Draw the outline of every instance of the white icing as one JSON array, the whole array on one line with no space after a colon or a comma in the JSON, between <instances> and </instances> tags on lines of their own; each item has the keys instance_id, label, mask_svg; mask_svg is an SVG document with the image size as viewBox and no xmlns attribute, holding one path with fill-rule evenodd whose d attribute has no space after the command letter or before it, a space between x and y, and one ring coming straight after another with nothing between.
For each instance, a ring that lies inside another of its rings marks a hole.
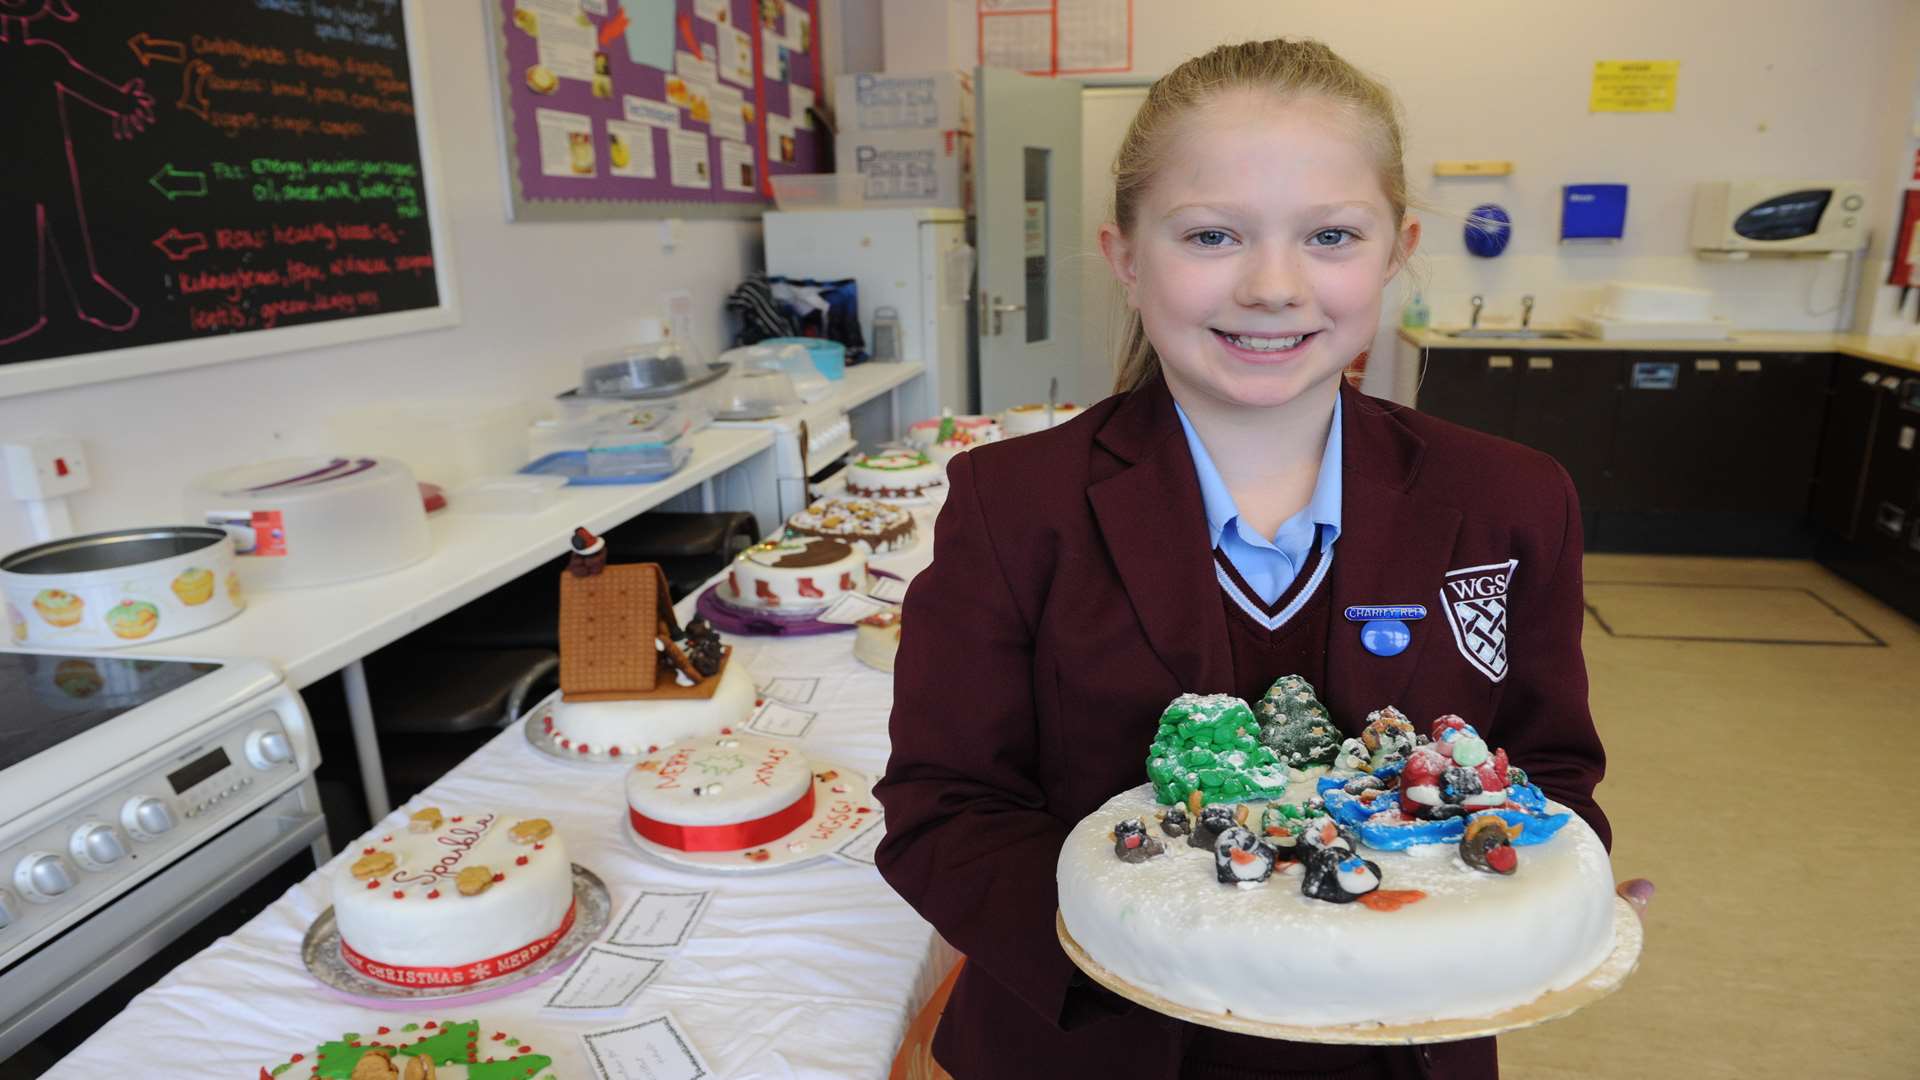
<instances>
[{"instance_id":1,"label":"white icing","mask_svg":"<svg viewBox=\"0 0 1920 1080\"><path fill-rule=\"evenodd\" d=\"M925 453L917 450L893 450L879 452L854 459L844 470L847 490L854 495L881 497L915 497L944 483L944 466L933 462Z\"/></svg>"},{"instance_id":2,"label":"white icing","mask_svg":"<svg viewBox=\"0 0 1920 1080\"><path fill-rule=\"evenodd\" d=\"M1000 425L995 417L980 415L953 416L955 431L964 432L973 438L975 444L997 440L1001 435ZM931 418L915 422L910 426L907 436L908 444L923 449L929 449L937 445L939 432L945 418Z\"/></svg>"},{"instance_id":3,"label":"white icing","mask_svg":"<svg viewBox=\"0 0 1920 1080\"><path fill-rule=\"evenodd\" d=\"M748 735L732 735L687 740L659 749L629 772L627 782L628 805L646 817L673 825L706 826L742 823L790 808L814 783L810 764L793 743Z\"/></svg>"},{"instance_id":4,"label":"white icing","mask_svg":"<svg viewBox=\"0 0 1920 1080\"><path fill-rule=\"evenodd\" d=\"M821 611L847 592L866 592L866 551L860 546L834 538L791 537L751 547L729 566L727 577L718 587L718 599L736 607L765 610L779 614L804 614ZM785 567L770 565L784 557L822 544L842 553L838 558L815 566Z\"/></svg>"},{"instance_id":5,"label":"white icing","mask_svg":"<svg viewBox=\"0 0 1920 1080\"><path fill-rule=\"evenodd\" d=\"M1161 835L1150 784L1115 796L1074 828L1062 850L1057 867L1060 909L1070 933L1091 958L1135 986L1194 1009L1287 1024L1401 1023L1492 1015L1578 982L1613 949L1613 881L1610 862L1596 835L1576 816L1545 844L1517 848L1520 866L1512 877L1472 871L1457 856L1457 845L1434 845L1393 853L1361 846L1361 856L1378 864L1386 890L1421 890L1427 897L1392 912L1311 899L1301 894L1302 866L1280 869L1263 885L1222 886L1216 879L1213 853ZM1117 859L1108 831L1121 819L1145 816L1152 836L1167 841L1165 854L1135 865ZM1285 801L1301 802L1315 785L1299 783Z\"/></svg>"},{"instance_id":6,"label":"white icing","mask_svg":"<svg viewBox=\"0 0 1920 1080\"><path fill-rule=\"evenodd\" d=\"M415 834L404 823L391 832L370 834L356 843L331 873L335 919L343 942L369 960L401 967L454 967L511 953L558 930L573 902L572 878L566 848L557 831L534 844L515 842L508 833L516 823L539 815L489 811L444 812L447 817L436 831ZM368 880L355 877L351 868L368 848L392 853L397 861L394 869ZM460 870L483 865L503 877L477 896L461 895L455 880Z\"/></svg>"},{"instance_id":7,"label":"white icing","mask_svg":"<svg viewBox=\"0 0 1920 1080\"><path fill-rule=\"evenodd\" d=\"M1049 428L1045 403L1014 406L1002 413L1000 419L1005 434L1011 436L1035 433ZM1073 418L1080 410L1078 406L1067 404L1055 405L1052 426L1056 426Z\"/></svg>"},{"instance_id":8,"label":"white icing","mask_svg":"<svg viewBox=\"0 0 1920 1080\"><path fill-rule=\"evenodd\" d=\"M756 689L743 664L731 659L722 671L713 697L705 699L668 698L624 701L587 702L562 700L554 707L551 737L556 746L565 740L569 751L585 742L590 752L605 753L618 746L622 756L639 756L654 748L687 738L714 734L724 727L743 725L755 709Z\"/></svg>"}]
</instances>

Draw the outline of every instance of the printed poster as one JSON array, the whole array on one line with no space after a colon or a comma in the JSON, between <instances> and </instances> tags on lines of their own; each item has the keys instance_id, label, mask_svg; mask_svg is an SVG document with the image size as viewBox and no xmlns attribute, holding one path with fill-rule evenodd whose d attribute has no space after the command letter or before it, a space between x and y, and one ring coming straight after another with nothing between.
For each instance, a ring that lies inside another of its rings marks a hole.
<instances>
[{"instance_id":1,"label":"printed poster","mask_svg":"<svg viewBox=\"0 0 1920 1080\"><path fill-rule=\"evenodd\" d=\"M654 125L621 121L608 121L606 125L608 132L608 163L610 175L641 179L655 178L653 142Z\"/></svg>"},{"instance_id":2,"label":"printed poster","mask_svg":"<svg viewBox=\"0 0 1920 1080\"><path fill-rule=\"evenodd\" d=\"M746 193L756 190L754 156L752 148L743 143L726 140L720 140L720 149L722 186L725 190Z\"/></svg>"},{"instance_id":3,"label":"printed poster","mask_svg":"<svg viewBox=\"0 0 1920 1080\"><path fill-rule=\"evenodd\" d=\"M1590 112L1673 112L1675 106L1679 61L1595 61L1590 100Z\"/></svg>"},{"instance_id":4,"label":"printed poster","mask_svg":"<svg viewBox=\"0 0 1920 1080\"><path fill-rule=\"evenodd\" d=\"M670 174L672 186L679 188L709 190L713 188L709 147L709 137L704 133L681 131L668 131Z\"/></svg>"},{"instance_id":5,"label":"printed poster","mask_svg":"<svg viewBox=\"0 0 1920 1080\"><path fill-rule=\"evenodd\" d=\"M536 122L539 134L540 157L542 174L550 177L589 178L597 174L591 117L559 110L541 108L536 111Z\"/></svg>"}]
</instances>

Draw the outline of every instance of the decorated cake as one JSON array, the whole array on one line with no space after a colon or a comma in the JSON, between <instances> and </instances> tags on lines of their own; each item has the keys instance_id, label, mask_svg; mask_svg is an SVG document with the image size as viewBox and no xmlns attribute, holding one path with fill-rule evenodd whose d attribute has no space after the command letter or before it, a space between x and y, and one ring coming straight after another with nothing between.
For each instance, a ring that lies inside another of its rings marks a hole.
<instances>
[{"instance_id":1,"label":"decorated cake","mask_svg":"<svg viewBox=\"0 0 1920 1080\"><path fill-rule=\"evenodd\" d=\"M1494 1016L1584 979L1614 946L1614 881L1607 853L1588 825L1546 797L1460 717L1440 717L1424 735L1391 707L1370 715L1363 737L1342 740L1305 679L1279 679L1257 707L1229 695L1182 695L1164 712L1146 764L1149 783L1117 795L1074 827L1057 866L1060 910L1067 931L1089 958L1129 985L1188 1009L1279 1024L1325 1027Z\"/></svg>"},{"instance_id":2,"label":"decorated cake","mask_svg":"<svg viewBox=\"0 0 1920 1080\"><path fill-rule=\"evenodd\" d=\"M732 661L731 651L708 621L697 616L682 626L674 611L665 577L657 564L607 565L604 542L580 528L573 538L574 552L561 579L559 633L561 700L529 721L539 723L535 745L564 756L608 760L635 756L685 737L708 734L747 720L756 705L752 677Z\"/></svg>"},{"instance_id":3,"label":"decorated cake","mask_svg":"<svg viewBox=\"0 0 1920 1080\"><path fill-rule=\"evenodd\" d=\"M518 971L549 953L572 927L575 913L572 874L564 844L549 821L489 810L450 813L431 807L413 813L408 823L391 832L370 834L332 871L333 908L345 962L364 976L401 987L461 986Z\"/></svg>"},{"instance_id":4,"label":"decorated cake","mask_svg":"<svg viewBox=\"0 0 1920 1080\"><path fill-rule=\"evenodd\" d=\"M827 498L818 500L788 519L788 532L799 535L828 537L864 543L870 552L878 553L910 547L915 537L915 522L910 512L894 505L869 499L847 498Z\"/></svg>"},{"instance_id":5,"label":"decorated cake","mask_svg":"<svg viewBox=\"0 0 1920 1080\"><path fill-rule=\"evenodd\" d=\"M1000 420L1003 431L1008 437L1039 432L1068 421L1081 412L1080 407L1071 403L1058 404L1053 407L1051 420L1048 415L1048 406L1044 403L1030 403L1011 407L1001 414Z\"/></svg>"},{"instance_id":6,"label":"decorated cake","mask_svg":"<svg viewBox=\"0 0 1920 1080\"><path fill-rule=\"evenodd\" d=\"M320 1080L546 1080L552 1076L552 1059L518 1037L484 1027L477 1021L427 1021L376 1024L295 1053L270 1069L262 1066L259 1079Z\"/></svg>"},{"instance_id":7,"label":"decorated cake","mask_svg":"<svg viewBox=\"0 0 1920 1080\"><path fill-rule=\"evenodd\" d=\"M662 749L636 765L627 778L629 821L635 832L648 840L680 851L726 851L759 848L779 841L811 820L815 810L814 775L808 761L795 747L782 741L742 734L731 734L682 742Z\"/></svg>"},{"instance_id":8,"label":"decorated cake","mask_svg":"<svg viewBox=\"0 0 1920 1080\"><path fill-rule=\"evenodd\" d=\"M870 498L907 499L924 497L944 483L944 466L934 462L927 453L916 449L889 449L857 457L848 464L844 472L848 492L853 495Z\"/></svg>"},{"instance_id":9,"label":"decorated cake","mask_svg":"<svg viewBox=\"0 0 1920 1080\"><path fill-rule=\"evenodd\" d=\"M870 615L857 624L853 649L855 657L864 663L881 671L893 672L900 643L901 627L901 612L897 609Z\"/></svg>"},{"instance_id":10,"label":"decorated cake","mask_svg":"<svg viewBox=\"0 0 1920 1080\"><path fill-rule=\"evenodd\" d=\"M998 440L1002 434L1000 426L994 418L982 416L947 416L937 419L918 422L908 430L908 444L924 450L935 464L944 468L955 456L979 445Z\"/></svg>"},{"instance_id":11,"label":"decorated cake","mask_svg":"<svg viewBox=\"0 0 1920 1080\"><path fill-rule=\"evenodd\" d=\"M817 614L846 593L864 593L868 586L865 550L860 546L837 538L798 536L770 540L746 549L729 567L725 581L718 586L718 600L727 605L759 612L798 616Z\"/></svg>"}]
</instances>

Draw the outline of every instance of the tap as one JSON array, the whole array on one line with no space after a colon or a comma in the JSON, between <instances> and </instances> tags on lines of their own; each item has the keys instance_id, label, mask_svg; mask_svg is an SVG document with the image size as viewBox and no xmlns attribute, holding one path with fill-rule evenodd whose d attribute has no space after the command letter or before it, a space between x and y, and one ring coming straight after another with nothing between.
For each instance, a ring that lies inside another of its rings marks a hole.
<instances>
[{"instance_id":1,"label":"tap","mask_svg":"<svg viewBox=\"0 0 1920 1080\"><path fill-rule=\"evenodd\" d=\"M1534 297L1530 294L1522 295L1521 302L1523 311L1520 325L1523 329L1529 326L1531 314L1534 304Z\"/></svg>"},{"instance_id":2,"label":"tap","mask_svg":"<svg viewBox=\"0 0 1920 1080\"><path fill-rule=\"evenodd\" d=\"M1472 313L1470 323L1470 328L1476 328L1484 305L1484 298L1480 295L1475 294L1471 297L1470 302L1472 309Z\"/></svg>"}]
</instances>

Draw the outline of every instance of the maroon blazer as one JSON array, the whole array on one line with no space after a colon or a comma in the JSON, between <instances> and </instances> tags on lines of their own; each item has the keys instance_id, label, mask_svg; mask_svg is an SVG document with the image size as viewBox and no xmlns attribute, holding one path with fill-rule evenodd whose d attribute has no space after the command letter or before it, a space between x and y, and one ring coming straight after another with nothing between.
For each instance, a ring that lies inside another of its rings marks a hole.
<instances>
[{"instance_id":1,"label":"maroon blazer","mask_svg":"<svg viewBox=\"0 0 1920 1080\"><path fill-rule=\"evenodd\" d=\"M1056 429L970 450L949 465L950 495L936 523L935 560L910 586L896 668L891 761L875 792L887 812L877 863L886 880L968 959L936 1036L935 1057L957 1077L1176 1077L1187 1026L1143 1009L1081 1024L1086 988L1055 938L1056 860L1069 829L1114 794L1145 782L1145 758L1163 708L1180 692L1232 692L1232 649L1195 467L1165 384L1157 378L1131 394L1111 397ZM1605 761L1589 712L1583 655L1582 540L1576 494L1565 472L1547 455L1343 388L1343 521L1329 576L1333 609L1322 698L1347 733L1356 735L1368 711L1396 704L1422 728L1444 713L1461 714L1545 790L1611 840L1607 822L1591 797ZM1495 591L1509 561L1504 656L1475 655L1446 615L1449 579L1467 593ZM1425 604L1408 649L1390 659L1368 654L1343 609L1352 604ZM1447 1079L1493 1075L1492 1040L1434 1046L1419 1055L1422 1072Z\"/></svg>"}]
</instances>

